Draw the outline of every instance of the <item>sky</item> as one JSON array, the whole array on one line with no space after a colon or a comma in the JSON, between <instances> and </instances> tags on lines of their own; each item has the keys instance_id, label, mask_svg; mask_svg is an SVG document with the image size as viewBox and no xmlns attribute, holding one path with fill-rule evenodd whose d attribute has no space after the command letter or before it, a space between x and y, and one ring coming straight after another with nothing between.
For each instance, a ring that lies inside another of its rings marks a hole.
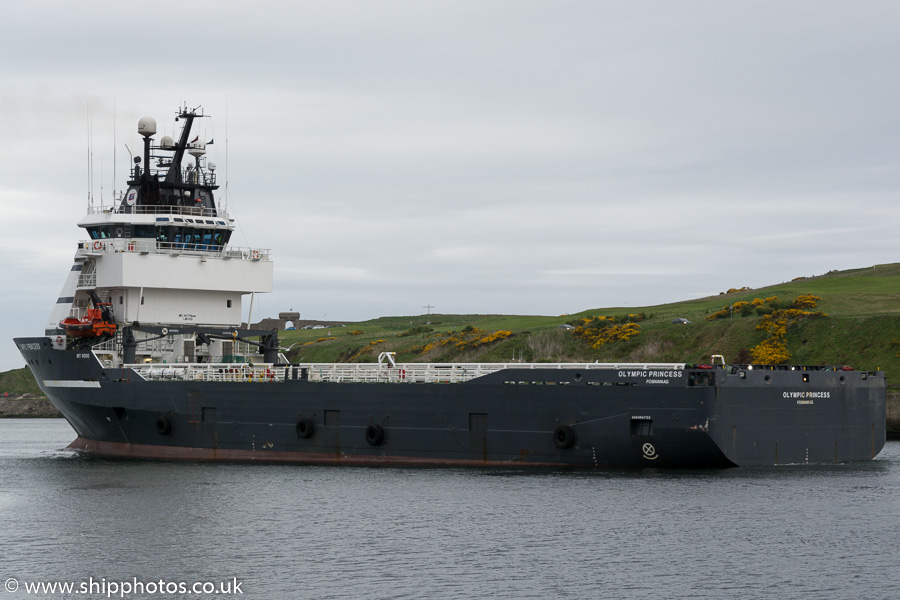
<instances>
[{"instance_id":1,"label":"sky","mask_svg":"<svg viewBox=\"0 0 900 600\"><path fill-rule=\"evenodd\" d=\"M713 295L733 287L762 286L829 271L900 261L896 243L900 212L900 4L893 0L831 1L565 0L212 2L107 3L36 0L5 5L0 37L0 197L4 286L0 371L24 366L11 337L41 334L71 266L88 200L108 203L125 182L131 152L140 153L137 120L152 115L161 134L178 135L173 118L179 106L203 106L200 134L216 142L208 148L222 185L217 195L240 225L232 244L272 249L275 292L255 299L253 321L292 309L305 319L362 320L382 316L436 313L557 315L602 307L647 306Z\"/></svg>"}]
</instances>

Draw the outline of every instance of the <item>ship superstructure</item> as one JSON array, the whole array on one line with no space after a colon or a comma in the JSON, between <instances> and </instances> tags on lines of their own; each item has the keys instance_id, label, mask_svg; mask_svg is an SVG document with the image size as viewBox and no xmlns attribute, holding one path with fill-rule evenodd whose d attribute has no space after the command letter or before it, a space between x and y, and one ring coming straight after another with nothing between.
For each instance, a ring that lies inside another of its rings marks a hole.
<instances>
[{"instance_id":1,"label":"ship superstructure","mask_svg":"<svg viewBox=\"0 0 900 600\"><path fill-rule=\"evenodd\" d=\"M48 321L45 333L59 345L74 342L81 346L91 345L105 366L119 367L123 362L174 362L215 361L235 354L234 340L212 339L209 344L196 344L196 330L207 328L217 331L240 329L244 296L272 291L273 267L269 249L229 246L236 222L216 201L217 182L215 164L206 160L206 143L191 133L194 122L202 116L197 109L181 109L176 117L182 128L178 141L165 135L155 144L156 122L150 117L141 118L137 130L144 138L143 157L135 157L127 189L111 208L91 206L78 224L88 235L78 245L71 271ZM66 323L89 321L93 294L111 311L120 326L114 338L105 333L103 341L73 335ZM134 354L126 356L122 341L129 342ZM172 334L160 338L163 327ZM175 333L186 328L190 331L182 335Z\"/></svg>"}]
</instances>

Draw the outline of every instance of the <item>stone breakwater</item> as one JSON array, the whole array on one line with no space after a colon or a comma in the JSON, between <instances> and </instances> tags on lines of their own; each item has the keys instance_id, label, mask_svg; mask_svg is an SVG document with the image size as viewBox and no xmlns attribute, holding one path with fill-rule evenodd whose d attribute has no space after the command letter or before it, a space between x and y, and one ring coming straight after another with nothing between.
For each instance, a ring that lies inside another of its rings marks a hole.
<instances>
[{"instance_id":1,"label":"stone breakwater","mask_svg":"<svg viewBox=\"0 0 900 600\"><path fill-rule=\"evenodd\" d=\"M0 395L0 418L57 418L62 416L47 398L33 394L24 394L16 396L10 395L8 396Z\"/></svg>"},{"instance_id":2,"label":"stone breakwater","mask_svg":"<svg viewBox=\"0 0 900 600\"><path fill-rule=\"evenodd\" d=\"M896 391L888 390L887 395L886 409L887 415L886 425L888 430L887 439L900 439L900 391Z\"/></svg>"}]
</instances>

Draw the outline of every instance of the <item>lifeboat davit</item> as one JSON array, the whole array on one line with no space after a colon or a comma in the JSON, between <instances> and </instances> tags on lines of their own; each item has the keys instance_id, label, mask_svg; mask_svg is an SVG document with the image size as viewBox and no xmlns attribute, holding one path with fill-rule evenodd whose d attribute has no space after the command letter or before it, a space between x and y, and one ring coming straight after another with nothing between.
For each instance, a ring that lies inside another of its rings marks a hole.
<instances>
[{"instance_id":1,"label":"lifeboat davit","mask_svg":"<svg viewBox=\"0 0 900 600\"><path fill-rule=\"evenodd\" d=\"M103 319L101 309L93 308L89 308L87 312L86 316L82 318L68 317L60 322L60 327L64 329L67 335L74 337L92 337L113 336L116 332L117 328L116 324Z\"/></svg>"},{"instance_id":2,"label":"lifeboat davit","mask_svg":"<svg viewBox=\"0 0 900 600\"><path fill-rule=\"evenodd\" d=\"M117 326L112 317L111 303L103 303L93 290L87 291L94 306L86 310L85 316L80 318L71 316L60 321L59 325L69 336L81 338L100 337L111 337L117 332Z\"/></svg>"}]
</instances>

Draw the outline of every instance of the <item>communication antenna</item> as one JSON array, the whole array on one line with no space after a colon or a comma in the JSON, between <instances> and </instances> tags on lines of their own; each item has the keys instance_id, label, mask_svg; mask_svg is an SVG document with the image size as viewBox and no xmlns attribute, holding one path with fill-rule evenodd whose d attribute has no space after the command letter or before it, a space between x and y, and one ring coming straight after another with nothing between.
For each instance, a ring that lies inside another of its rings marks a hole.
<instances>
[{"instance_id":1,"label":"communication antenna","mask_svg":"<svg viewBox=\"0 0 900 600\"><path fill-rule=\"evenodd\" d=\"M116 174L116 102L114 99L113 122L113 172L112 195L112 204L115 208L115 196ZM102 202L102 196L101 199Z\"/></svg>"},{"instance_id":2,"label":"communication antenna","mask_svg":"<svg viewBox=\"0 0 900 600\"><path fill-rule=\"evenodd\" d=\"M92 201L91 192L92 188L91 175L92 156L91 151L91 112L89 102L86 106L87 143L87 157L88 161L87 170L87 180L88 188L87 192L88 210L90 210L92 206Z\"/></svg>"},{"instance_id":3,"label":"communication antenna","mask_svg":"<svg viewBox=\"0 0 900 600\"><path fill-rule=\"evenodd\" d=\"M225 174L225 187L224 210L227 214L228 206L228 176L229 172L228 149L228 97L226 92L225 103Z\"/></svg>"}]
</instances>

